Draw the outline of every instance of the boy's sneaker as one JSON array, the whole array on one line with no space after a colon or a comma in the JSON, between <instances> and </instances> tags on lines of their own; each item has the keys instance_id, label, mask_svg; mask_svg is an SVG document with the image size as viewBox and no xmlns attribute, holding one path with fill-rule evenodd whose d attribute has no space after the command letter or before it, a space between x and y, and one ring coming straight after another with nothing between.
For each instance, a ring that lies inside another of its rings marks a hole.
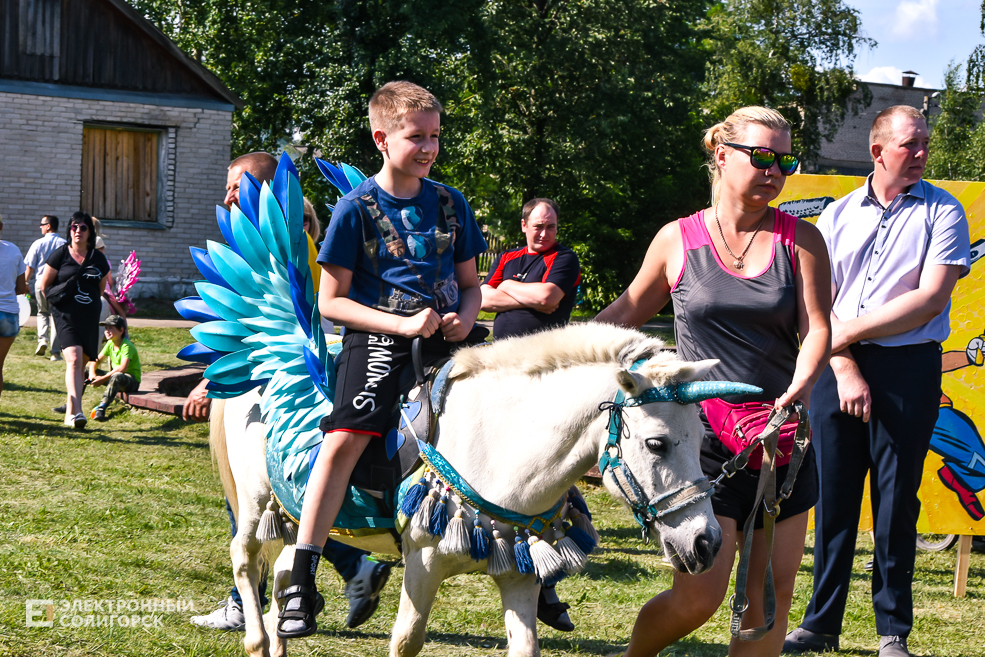
<instances>
[{"instance_id":1,"label":"boy's sneaker","mask_svg":"<svg viewBox=\"0 0 985 657\"><path fill-rule=\"evenodd\" d=\"M67 409L66 404L62 404L62 405L51 408L54 413L63 415L66 413Z\"/></svg>"},{"instance_id":2,"label":"boy's sneaker","mask_svg":"<svg viewBox=\"0 0 985 657\"><path fill-rule=\"evenodd\" d=\"M55 362L62 361L63 359L60 353L53 353L50 358L50 361Z\"/></svg>"},{"instance_id":3,"label":"boy's sneaker","mask_svg":"<svg viewBox=\"0 0 985 657\"><path fill-rule=\"evenodd\" d=\"M364 555L360 559L360 565L357 574L345 584L345 592L349 602L349 613L347 619L347 627L355 628L362 624L372 616L379 604L379 594L386 583L390 574L391 568L390 564L378 562Z\"/></svg>"},{"instance_id":4,"label":"boy's sneaker","mask_svg":"<svg viewBox=\"0 0 985 657\"><path fill-rule=\"evenodd\" d=\"M100 422L104 422L108 419L105 414L106 408L102 405L98 405L91 411L91 418L95 420Z\"/></svg>"},{"instance_id":5,"label":"boy's sneaker","mask_svg":"<svg viewBox=\"0 0 985 657\"><path fill-rule=\"evenodd\" d=\"M229 631L245 631L245 619L242 608L230 597L221 603L219 607L209 614L191 617L190 622L195 625L208 628Z\"/></svg>"},{"instance_id":6,"label":"boy's sneaker","mask_svg":"<svg viewBox=\"0 0 985 657\"><path fill-rule=\"evenodd\" d=\"M35 356L44 356L47 348L47 344L43 342L39 342L35 352Z\"/></svg>"}]
</instances>

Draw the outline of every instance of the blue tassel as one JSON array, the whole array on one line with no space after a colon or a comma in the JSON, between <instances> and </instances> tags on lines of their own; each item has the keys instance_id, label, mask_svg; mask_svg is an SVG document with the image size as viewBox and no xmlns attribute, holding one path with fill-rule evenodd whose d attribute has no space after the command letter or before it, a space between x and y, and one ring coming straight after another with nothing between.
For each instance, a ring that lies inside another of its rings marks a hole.
<instances>
[{"instance_id":1,"label":"blue tassel","mask_svg":"<svg viewBox=\"0 0 985 657\"><path fill-rule=\"evenodd\" d=\"M474 518L471 544L470 551L471 558L476 561L482 561L488 558L490 553L490 544L491 536L488 531L483 528L476 513Z\"/></svg>"},{"instance_id":2,"label":"blue tassel","mask_svg":"<svg viewBox=\"0 0 985 657\"><path fill-rule=\"evenodd\" d=\"M444 536L449 520L447 511L448 489L447 487L435 507L430 519L429 533L435 536Z\"/></svg>"},{"instance_id":3,"label":"blue tassel","mask_svg":"<svg viewBox=\"0 0 985 657\"><path fill-rule=\"evenodd\" d=\"M410 518L415 514L428 493L427 482L423 476L416 485L415 484L408 489L407 493L401 503L400 510L404 515Z\"/></svg>"},{"instance_id":4,"label":"blue tassel","mask_svg":"<svg viewBox=\"0 0 985 657\"><path fill-rule=\"evenodd\" d=\"M574 526L568 527L565 522L565 535L572 540L585 555L591 554L597 546L596 542L592 538L591 536L579 528Z\"/></svg>"},{"instance_id":5,"label":"blue tassel","mask_svg":"<svg viewBox=\"0 0 985 657\"><path fill-rule=\"evenodd\" d=\"M592 520L592 515L588 508L585 500L580 495L570 494L569 492L568 501L569 506L576 508L583 514L587 516L590 521Z\"/></svg>"},{"instance_id":6,"label":"blue tassel","mask_svg":"<svg viewBox=\"0 0 985 657\"><path fill-rule=\"evenodd\" d=\"M519 528L516 528L514 551L516 566L517 571L522 574L535 574L534 565L530 553L530 549L527 541L522 538Z\"/></svg>"},{"instance_id":7,"label":"blue tassel","mask_svg":"<svg viewBox=\"0 0 985 657\"><path fill-rule=\"evenodd\" d=\"M549 588L556 586L556 584L563 580L569 575L563 570L550 577L545 581L541 581L541 586Z\"/></svg>"}]
</instances>

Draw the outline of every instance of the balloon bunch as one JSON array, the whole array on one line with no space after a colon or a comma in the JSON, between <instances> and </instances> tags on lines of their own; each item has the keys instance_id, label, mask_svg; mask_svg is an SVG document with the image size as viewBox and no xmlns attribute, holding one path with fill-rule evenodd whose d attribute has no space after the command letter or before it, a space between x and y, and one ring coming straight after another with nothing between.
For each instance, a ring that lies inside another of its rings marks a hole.
<instances>
[{"instance_id":1,"label":"balloon bunch","mask_svg":"<svg viewBox=\"0 0 985 657\"><path fill-rule=\"evenodd\" d=\"M141 266L141 262L137 257L134 251L133 250L125 260L122 260L119 272L116 278L116 296L118 301L125 309L130 316L136 312L136 305L127 297L127 293L138 280Z\"/></svg>"}]
</instances>

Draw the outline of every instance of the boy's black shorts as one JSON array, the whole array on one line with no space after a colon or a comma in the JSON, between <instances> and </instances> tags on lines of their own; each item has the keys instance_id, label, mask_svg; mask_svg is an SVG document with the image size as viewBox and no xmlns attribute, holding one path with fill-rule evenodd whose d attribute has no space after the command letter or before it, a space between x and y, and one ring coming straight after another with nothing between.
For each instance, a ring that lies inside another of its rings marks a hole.
<instances>
[{"instance_id":1,"label":"boy's black shorts","mask_svg":"<svg viewBox=\"0 0 985 657\"><path fill-rule=\"evenodd\" d=\"M411 365L411 349L413 338L375 332L366 332L347 329L342 342L342 350L338 360L336 389L333 412L321 420L320 427L324 432L345 431L381 436L388 429L387 424L400 393L398 380L403 369ZM465 341L457 343L446 342L440 331L423 341L422 353L425 364L450 355L453 350L470 344L472 335Z\"/></svg>"}]
</instances>

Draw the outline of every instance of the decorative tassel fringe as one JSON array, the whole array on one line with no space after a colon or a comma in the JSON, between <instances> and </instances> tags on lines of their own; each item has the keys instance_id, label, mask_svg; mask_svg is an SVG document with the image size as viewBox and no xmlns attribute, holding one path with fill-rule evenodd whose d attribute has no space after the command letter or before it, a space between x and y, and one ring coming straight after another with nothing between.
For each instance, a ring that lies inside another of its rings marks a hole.
<instances>
[{"instance_id":1,"label":"decorative tassel fringe","mask_svg":"<svg viewBox=\"0 0 985 657\"><path fill-rule=\"evenodd\" d=\"M519 529L517 529L516 534L514 548L515 559L517 572L524 574L534 574L535 568L531 556L530 548L527 542L521 536Z\"/></svg>"},{"instance_id":2,"label":"decorative tassel fringe","mask_svg":"<svg viewBox=\"0 0 985 657\"><path fill-rule=\"evenodd\" d=\"M579 493L573 492L569 491L568 498L568 502L569 506L577 510L588 518L590 522L592 519L592 515L585 500ZM578 488L572 487L574 492Z\"/></svg>"},{"instance_id":3,"label":"decorative tassel fringe","mask_svg":"<svg viewBox=\"0 0 985 657\"><path fill-rule=\"evenodd\" d=\"M594 527L588 515L581 513L577 509L573 509L570 515L573 526L578 528L585 532L592 539L596 545L601 541L598 533Z\"/></svg>"},{"instance_id":4,"label":"decorative tassel fringe","mask_svg":"<svg viewBox=\"0 0 985 657\"><path fill-rule=\"evenodd\" d=\"M557 541L555 548L564 563L564 570L569 573L576 573L581 571L585 566L587 562L587 555L578 547L577 543L562 532L559 532L560 537Z\"/></svg>"},{"instance_id":5,"label":"decorative tassel fringe","mask_svg":"<svg viewBox=\"0 0 985 657\"><path fill-rule=\"evenodd\" d=\"M463 518L462 509L458 508L449 523L446 531L438 546L439 553L447 555L457 555L465 557L470 557L471 548L469 534L465 521Z\"/></svg>"},{"instance_id":6,"label":"decorative tassel fringe","mask_svg":"<svg viewBox=\"0 0 985 657\"><path fill-rule=\"evenodd\" d=\"M503 539L500 531L494 528L492 533L493 539L492 549L487 566L487 574L494 576L502 575L514 571L514 558L507 541Z\"/></svg>"},{"instance_id":7,"label":"decorative tassel fringe","mask_svg":"<svg viewBox=\"0 0 985 657\"><path fill-rule=\"evenodd\" d=\"M273 492L271 493L270 498L260 519L256 532L257 540L264 544L281 538L280 523L278 515L278 506L274 498Z\"/></svg>"},{"instance_id":8,"label":"decorative tassel fringe","mask_svg":"<svg viewBox=\"0 0 985 657\"><path fill-rule=\"evenodd\" d=\"M280 512L281 528L285 546L295 545L297 541L297 526L287 515L285 511L281 508Z\"/></svg>"},{"instance_id":9,"label":"decorative tassel fringe","mask_svg":"<svg viewBox=\"0 0 985 657\"><path fill-rule=\"evenodd\" d=\"M410 487L406 495L401 503L400 510L408 519L414 516L421 504L428 495L427 479L422 476L418 483Z\"/></svg>"},{"instance_id":10,"label":"decorative tassel fringe","mask_svg":"<svg viewBox=\"0 0 985 657\"><path fill-rule=\"evenodd\" d=\"M476 561L481 561L487 559L490 554L490 543L491 537L488 531L483 528L477 513L475 513L473 523L471 546L471 558Z\"/></svg>"},{"instance_id":11,"label":"decorative tassel fringe","mask_svg":"<svg viewBox=\"0 0 985 657\"><path fill-rule=\"evenodd\" d=\"M448 492L449 488L446 487L445 492L441 495L440 499L434 508L430 517L429 534L444 537L449 520L447 509Z\"/></svg>"},{"instance_id":12,"label":"decorative tassel fringe","mask_svg":"<svg viewBox=\"0 0 985 657\"><path fill-rule=\"evenodd\" d=\"M430 525L431 517L437 505L437 492L431 489L425 497L411 520L412 533L411 538L414 540L425 540L431 538L430 529Z\"/></svg>"},{"instance_id":13,"label":"decorative tassel fringe","mask_svg":"<svg viewBox=\"0 0 985 657\"><path fill-rule=\"evenodd\" d=\"M566 538L574 542L578 547L586 556L592 553L597 546L597 542L592 539L591 536L577 526L572 526L567 528L566 533Z\"/></svg>"},{"instance_id":14,"label":"decorative tassel fringe","mask_svg":"<svg viewBox=\"0 0 985 657\"><path fill-rule=\"evenodd\" d=\"M539 539L537 536L533 536L529 539L530 551L530 557L533 563L535 572L538 578L542 581L548 580L559 572L564 570L565 563L560 556L548 542Z\"/></svg>"}]
</instances>

